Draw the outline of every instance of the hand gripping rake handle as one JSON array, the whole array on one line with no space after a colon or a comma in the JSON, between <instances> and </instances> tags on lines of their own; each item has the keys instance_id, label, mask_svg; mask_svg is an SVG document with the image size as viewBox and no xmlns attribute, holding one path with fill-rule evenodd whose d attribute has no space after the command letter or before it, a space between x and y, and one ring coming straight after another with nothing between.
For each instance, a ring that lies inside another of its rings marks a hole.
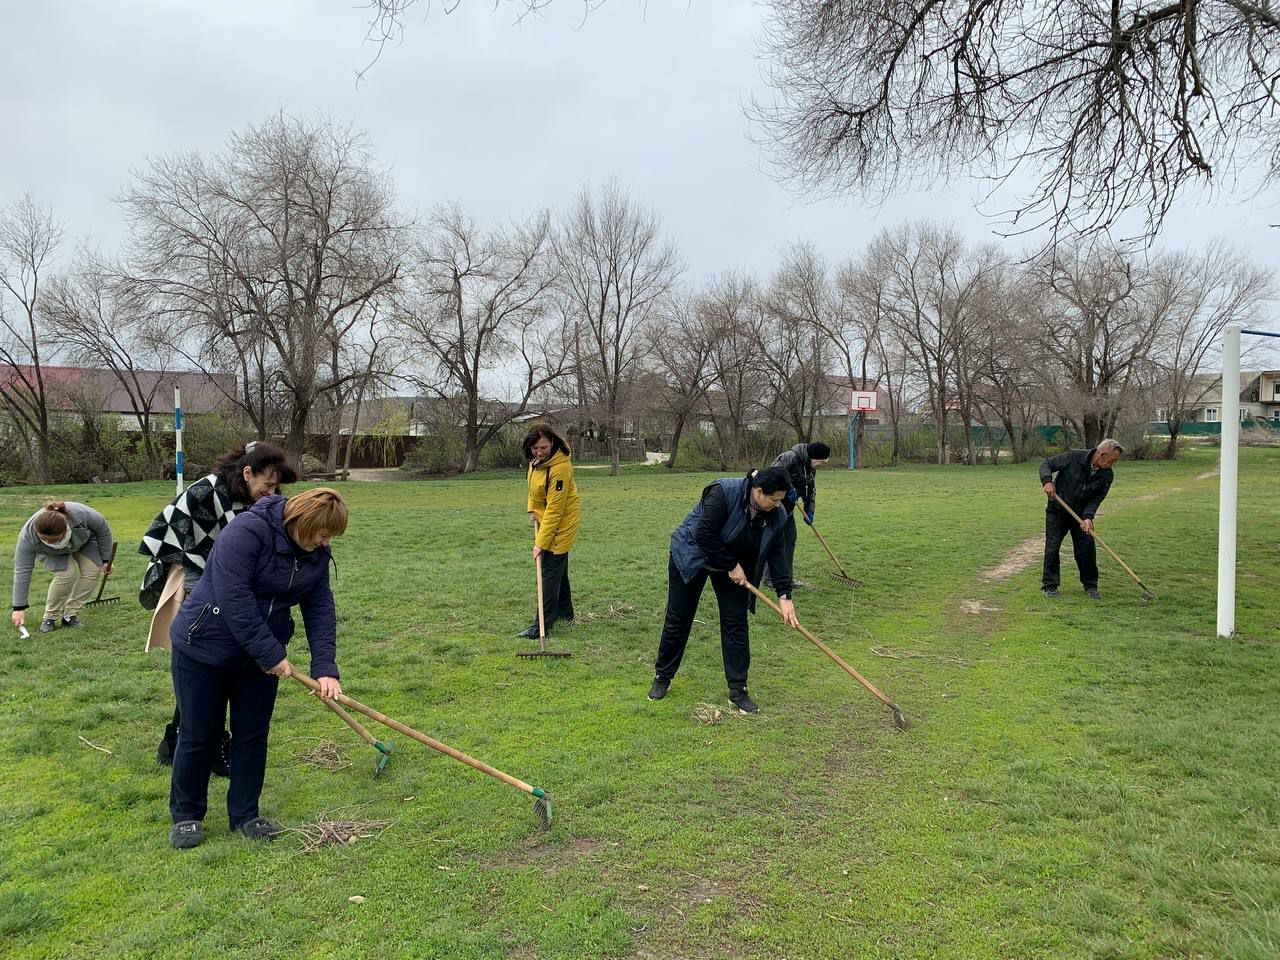
<instances>
[{"instance_id":1,"label":"hand gripping rake handle","mask_svg":"<svg viewBox=\"0 0 1280 960\"><path fill-rule=\"evenodd\" d=\"M907 719L899 706L891 700L872 683L846 662L828 646L803 626L797 624L797 630L892 711L894 723L900 730L906 730L908 726ZM783 616L781 608L748 581L745 585L748 590L774 610L779 616Z\"/></svg>"},{"instance_id":2,"label":"hand gripping rake handle","mask_svg":"<svg viewBox=\"0 0 1280 960\"><path fill-rule=\"evenodd\" d=\"M361 724L345 710L332 700L322 700L321 702L340 717L362 739L377 750L380 755L377 762L374 775L377 776L381 774L389 762L391 751L391 745L377 739Z\"/></svg>"},{"instance_id":3,"label":"hand gripping rake handle","mask_svg":"<svg viewBox=\"0 0 1280 960\"><path fill-rule=\"evenodd\" d=\"M97 595L93 602L97 603L102 601L104 590L111 573L104 571ZM114 540L110 557L107 563L108 566L113 566L118 548L119 542Z\"/></svg>"},{"instance_id":4,"label":"hand gripping rake handle","mask_svg":"<svg viewBox=\"0 0 1280 960\"><path fill-rule=\"evenodd\" d=\"M545 826L549 826L551 819L550 797L546 792L478 760L442 742L438 741L343 694L339 694L336 699L339 703L437 751L459 761L508 785L523 791L536 798L535 809ZM315 694L321 690L318 681L294 671L291 676Z\"/></svg>"},{"instance_id":5,"label":"hand gripping rake handle","mask_svg":"<svg viewBox=\"0 0 1280 960\"><path fill-rule=\"evenodd\" d=\"M861 581L848 575L834 553L829 546L814 524L807 524L817 537L820 543L832 562L841 578L853 585L859 587L863 585Z\"/></svg>"},{"instance_id":6,"label":"hand gripping rake handle","mask_svg":"<svg viewBox=\"0 0 1280 960\"><path fill-rule=\"evenodd\" d=\"M1102 539L1094 530L1088 533L1128 574L1143 591L1143 600L1153 600L1156 596L1141 580L1134 572ZM1083 525L1083 520L1055 491L1051 496L1078 524Z\"/></svg>"}]
</instances>

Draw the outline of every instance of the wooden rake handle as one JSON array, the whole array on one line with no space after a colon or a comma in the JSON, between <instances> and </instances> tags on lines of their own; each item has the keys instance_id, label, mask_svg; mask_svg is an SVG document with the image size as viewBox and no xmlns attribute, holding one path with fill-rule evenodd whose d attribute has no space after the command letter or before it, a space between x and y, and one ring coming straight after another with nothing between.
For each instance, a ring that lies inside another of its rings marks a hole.
<instances>
[{"instance_id":1,"label":"wooden rake handle","mask_svg":"<svg viewBox=\"0 0 1280 960\"><path fill-rule=\"evenodd\" d=\"M1126 572L1144 592L1154 594L1141 580L1136 574L1105 542L1097 533L1096 529L1089 531L1089 534ZM1083 525L1083 520L1055 491L1051 496L1078 524Z\"/></svg>"},{"instance_id":2,"label":"wooden rake handle","mask_svg":"<svg viewBox=\"0 0 1280 960\"><path fill-rule=\"evenodd\" d=\"M540 649L545 652L545 641L546 635L544 605L544 592L542 572L541 555L539 554L535 559L537 594L537 610L539 631ZM535 542L541 526L535 518L534 524L535 532Z\"/></svg>"},{"instance_id":3,"label":"wooden rake handle","mask_svg":"<svg viewBox=\"0 0 1280 960\"><path fill-rule=\"evenodd\" d=\"M535 796L541 796L543 792L520 780L391 718L343 694L339 694L336 699L339 703L437 751L463 763L502 782ZM320 693L320 684L312 678L295 671L290 675L313 693Z\"/></svg>"},{"instance_id":4,"label":"wooden rake handle","mask_svg":"<svg viewBox=\"0 0 1280 960\"><path fill-rule=\"evenodd\" d=\"M824 538L814 524L807 524L814 533L840 575L846 579L852 579L846 572Z\"/></svg>"},{"instance_id":5,"label":"wooden rake handle","mask_svg":"<svg viewBox=\"0 0 1280 960\"><path fill-rule=\"evenodd\" d=\"M95 601L101 601L104 592L106 584L111 574L104 570L103 576L100 585ZM113 567L118 548L119 542L114 540L110 557L106 564Z\"/></svg>"},{"instance_id":6,"label":"wooden rake handle","mask_svg":"<svg viewBox=\"0 0 1280 960\"><path fill-rule=\"evenodd\" d=\"M797 625L796 629L846 672L856 680L885 705L896 711L900 708L892 701L872 683L846 662L827 645L803 626ZM744 585L750 592L765 603L781 617L783 616L781 608L758 589L748 581Z\"/></svg>"},{"instance_id":7,"label":"wooden rake handle","mask_svg":"<svg viewBox=\"0 0 1280 960\"><path fill-rule=\"evenodd\" d=\"M336 714L369 745L376 746L378 741L370 732L344 709L332 700L322 700L321 702Z\"/></svg>"}]
</instances>

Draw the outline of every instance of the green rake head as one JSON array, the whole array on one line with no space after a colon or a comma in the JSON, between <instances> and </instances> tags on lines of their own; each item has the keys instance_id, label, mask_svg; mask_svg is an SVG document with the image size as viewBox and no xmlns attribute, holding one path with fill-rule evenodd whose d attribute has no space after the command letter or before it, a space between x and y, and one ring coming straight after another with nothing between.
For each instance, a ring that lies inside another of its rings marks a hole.
<instances>
[{"instance_id":1,"label":"green rake head","mask_svg":"<svg viewBox=\"0 0 1280 960\"><path fill-rule=\"evenodd\" d=\"M391 758L392 747L390 742L376 741L373 745L379 754L375 769L374 776L378 777L387 767Z\"/></svg>"},{"instance_id":2,"label":"green rake head","mask_svg":"<svg viewBox=\"0 0 1280 960\"><path fill-rule=\"evenodd\" d=\"M534 788L532 792L535 798L534 811L539 820L543 830L549 830L553 820L552 801L551 796L539 788Z\"/></svg>"}]
</instances>

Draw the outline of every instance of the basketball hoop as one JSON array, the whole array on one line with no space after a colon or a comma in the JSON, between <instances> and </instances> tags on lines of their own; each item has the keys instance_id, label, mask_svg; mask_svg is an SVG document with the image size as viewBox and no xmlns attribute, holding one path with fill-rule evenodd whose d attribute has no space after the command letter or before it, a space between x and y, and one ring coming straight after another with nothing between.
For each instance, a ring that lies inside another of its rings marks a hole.
<instances>
[{"instance_id":1,"label":"basketball hoop","mask_svg":"<svg viewBox=\"0 0 1280 960\"><path fill-rule=\"evenodd\" d=\"M850 393L849 409L850 413L859 413L876 412L878 395L876 390L864 390L852 389Z\"/></svg>"}]
</instances>

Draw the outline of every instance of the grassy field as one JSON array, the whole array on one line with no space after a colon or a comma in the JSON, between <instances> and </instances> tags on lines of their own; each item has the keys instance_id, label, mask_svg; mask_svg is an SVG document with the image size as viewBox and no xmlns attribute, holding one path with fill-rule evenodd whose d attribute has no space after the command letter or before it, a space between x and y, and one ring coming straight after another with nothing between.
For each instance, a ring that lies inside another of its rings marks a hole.
<instances>
[{"instance_id":1,"label":"grassy field","mask_svg":"<svg viewBox=\"0 0 1280 960\"><path fill-rule=\"evenodd\" d=\"M167 654L142 654L147 615L134 601L144 562L132 549L172 488L162 485L0 490L0 575L7 584L13 536L47 493L92 503L122 537L118 605L88 612L85 631L0 639L0 958L507 958L1198 957L1280 957L1280 716L1276 696L1280 665L1280 451L1242 451L1239 637L1214 639L1217 484L1212 451L1196 450L1177 463L1122 463L1098 529L1160 596L1149 606L1110 558L1101 555L1103 603L1082 597L1067 550L1061 599L1040 597L1038 560L1004 578L982 576L1043 526L1035 466L826 472L820 479L819 526L866 588L853 592L828 580L817 540L801 530L799 618L902 705L914 727L900 734L877 702L766 610L754 619L751 688L762 715L699 724L699 703L726 705L714 603L708 589L683 670L663 703L645 700L664 602L666 538L713 474L579 471L585 518L571 568L580 623L556 632L572 660L523 662L513 656L534 607L522 478L509 475L417 484L350 484L351 529L335 548L343 685L349 694L555 794L556 824L540 834L526 796L399 737L389 772L374 781L372 752L291 682L280 688L263 810L291 826L342 814L393 823L381 836L304 855L297 834L259 846L227 835L220 780L213 783L206 844L183 854L168 848L167 776L153 752L172 705ZM299 755L331 739L354 764L333 772L301 762ZM39 567L32 597L38 611L48 576Z\"/></svg>"}]
</instances>

